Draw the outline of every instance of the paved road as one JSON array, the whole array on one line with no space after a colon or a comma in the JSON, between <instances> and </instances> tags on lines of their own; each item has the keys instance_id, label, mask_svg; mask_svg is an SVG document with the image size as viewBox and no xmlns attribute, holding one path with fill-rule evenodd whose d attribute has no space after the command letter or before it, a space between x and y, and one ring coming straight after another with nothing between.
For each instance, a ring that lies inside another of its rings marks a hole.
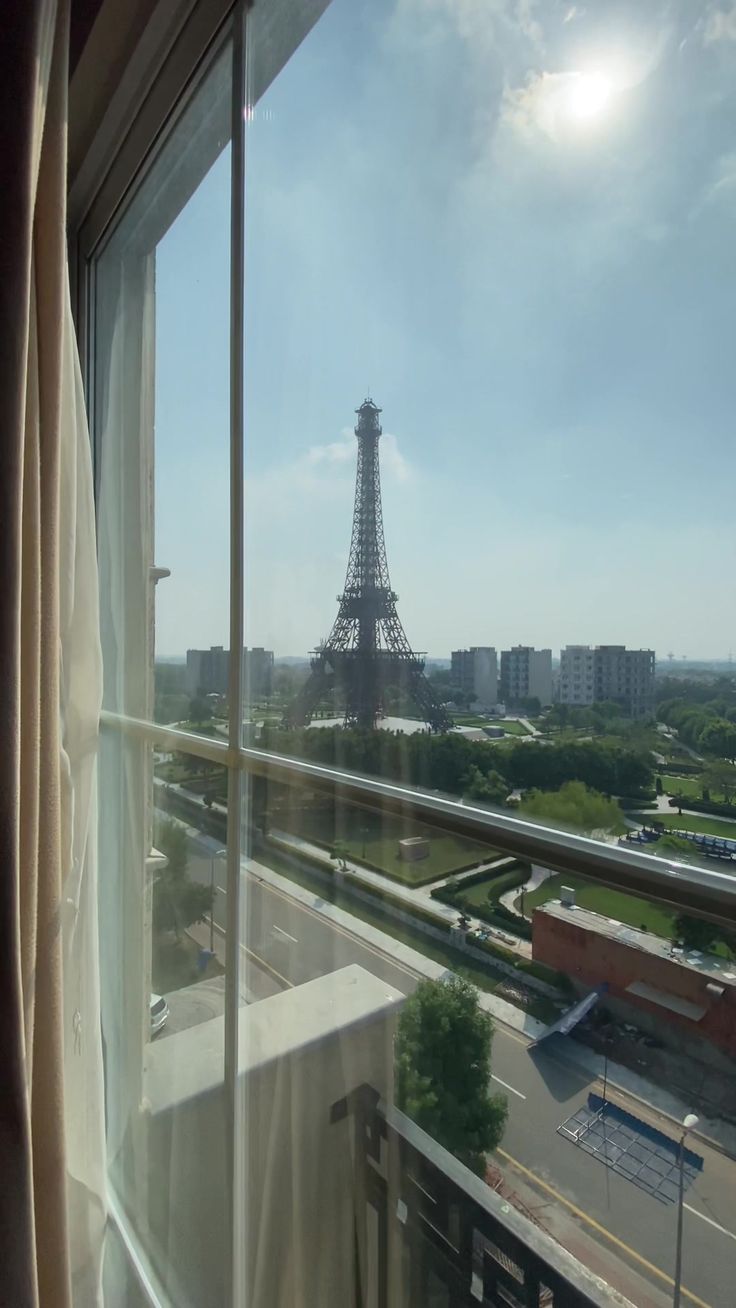
<instances>
[{"instance_id":1,"label":"paved road","mask_svg":"<svg viewBox=\"0 0 736 1308\"><path fill-rule=\"evenodd\" d=\"M559 1135L556 1127L586 1101L593 1083L565 1055L564 1043L531 1051L525 1038L499 1024L494 1038L493 1061L495 1088L507 1092L510 1112L500 1156L508 1179L532 1187L539 1196L541 1220L546 1203L565 1210L570 1222L643 1276L653 1286L653 1302L668 1302L673 1267L676 1214L674 1205L663 1205ZM257 864L251 863L246 885L247 925L242 935L249 964L249 987L255 998L273 992L274 985L294 986L355 961L406 994L414 988L419 977L405 966L258 878ZM736 1165L716 1151L696 1146L706 1159L703 1173L688 1193L684 1224L683 1303L708 1308L733 1308L736 1295ZM216 843L199 835L191 842L190 873L198 880L209 882ZM225 862L214 860L216 890L215 923L225 928ZM643 1115L672 1137L675 1126L654 1110L641 1110Z\"/></svg>"}]
</instances>

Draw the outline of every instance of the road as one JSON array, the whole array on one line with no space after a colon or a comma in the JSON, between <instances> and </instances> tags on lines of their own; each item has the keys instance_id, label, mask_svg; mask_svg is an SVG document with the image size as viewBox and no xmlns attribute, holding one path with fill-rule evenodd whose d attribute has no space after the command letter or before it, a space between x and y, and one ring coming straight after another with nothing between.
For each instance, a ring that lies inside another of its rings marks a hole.
<instances>
[{"instance_id":1,"label":"road","mask_svg":"<svg viewBox=\"0 0 736 1308\"><path fill-rule=\"evenodd\" d=\"M637 1272L658 1291L651 1302L666 1303L671 1292L676 1216L675 1206L663 1204L559 1135L556 1128L587 1100L590 1089L601 1089L566 1056L564 1041L532 1051L522 1036L497 1022L493 1048L494 1088L507 1093L510 1113L499 1159L508 1179L538 1194L540 1219L545 1224L545 1205L565 1214L573 1226ZM241 932L250 999L255 999L356 962L404 993L410 993L419 978L411 969L259 878L258 864L250 862L243 898L247 908L246 930ZM683 1303L705 1308L732 1308L736 1300L736 1165L721 1153L698 1142L692 1146L706 1158L703 1172L687 1193L684 1221ZM191 838L189 870L194 878L208 884L214 868L216 925L224 930L226 913L225 862L213 856L218 846L204 835ZM670 1120L613 1090L611 1097L673 1137L676 1127Z\"/></svg>"}]
</instances>

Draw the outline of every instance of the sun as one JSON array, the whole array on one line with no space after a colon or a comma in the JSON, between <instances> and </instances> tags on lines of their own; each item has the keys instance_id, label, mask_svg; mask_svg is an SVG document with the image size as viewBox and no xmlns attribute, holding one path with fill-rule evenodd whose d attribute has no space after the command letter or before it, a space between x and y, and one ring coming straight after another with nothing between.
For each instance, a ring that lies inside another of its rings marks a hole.
<instances>
[{"instance_id":1,"label":"sun","mask_svg":"<svg viewBox=\"0 0 736 1308\"><path fill-rule=\"evenodd\" d=\"M571 76L568 84L566 97L567 103L566 107L570 118L582 122L593 120L603 115L609 106L613 90L613 85L610 79L600 72L577 72Z\"/></svg>"}]
</instances>

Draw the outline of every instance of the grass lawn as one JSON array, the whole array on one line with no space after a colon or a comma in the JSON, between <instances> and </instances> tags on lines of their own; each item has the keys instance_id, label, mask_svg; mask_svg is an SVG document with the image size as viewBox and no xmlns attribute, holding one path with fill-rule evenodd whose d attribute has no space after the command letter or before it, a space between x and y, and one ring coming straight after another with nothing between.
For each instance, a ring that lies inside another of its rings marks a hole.
<instances>
[{"instance_id":1,"label":"grass lawn","mask_svg":"<svg viewBox=\"0 0 736 1308\"><path fill-rule=\"evenodd\" d=\"M534 891L525 895L525 911L527 915L535 908L551 899L559 899L561 885L572 886L576 892L576 901L580 906L636 928L644 928L664 938L673 938L673 914L656 904L619 891L595 885L581 878L564 874L548 878Z\"/></svg>"},{"instance_id":2,"label":"grass lawn","mask_svg":"<svg viewBox=\"0 0 736 1308\"><path fill-rule=\"evenodd\" d=\"M476 907L488 907L488 896L490 888L497 877L490 876L464 889L461 889L457 897L457 902L472 912ZM506 865L501 871L506 870Z\"/></svg>"},{"instance_id":3,"label":"grass lawn","mask_svg":"<svg viewBox=\"0 0 736 1308\"><path fill-rule=\"evenodd\" d=\"M451 874L460 869L498 856L497 851L485 845L451 835L441 835L430 829L415 825L408 829L397 821L393 830L385 830L391 820L382 822L380 832L368 834L365 840L359 835L344 840L350 856L371 865L409 885L425 884ZM428 857L415 863L404 862L398 856L398 840L408 835L425 836L429 841L430 852Z\"/></svg>"},{"instance_id":4,"label":"grass lawn","mask_svg":"<svg viewBox=\"0 0 736 1308\"><path fill-rule=\"evenodd\" d=\"M676 811L671 813L642 814L634 813L630 815L633 819L650 825L655 818L657 822L661 822L666 828L684 830L732 839L736 839L736 821L689 814L678 815Z\"/></svg>"},{"instance_id":5,"label":"grass lawn","mask_svg":"<svg viewBox=\"0 0 736 1308\"><path fill-rule=\"evenodd\" d=\"M307 807L299 812L273 813L270 821L274 828L287 830L330 850L337 841L346 847L348 857L375 869L409 886L428 884L458 871L499 856L496 850L478 841L448 834L440 834L433 828L411 821L349 807L340 807L336 825L331 812L322 808ZM398 853L399 839L419 835L428 839L430 852L428 857L413 863L402 861Z\"/></svg>"},{"instance_id":6,"label":"grass lawn","mask_svg":"<svg viewBox=\"0 0 736 1308\"><path fill-rule=\"evenodd\" d=\"M678 792L695 799L700 799L702 794L702 784L700 778L692 776L672 776L661 773L663 789L666 794L673 795Z\"/></svg>"}]
</instances>

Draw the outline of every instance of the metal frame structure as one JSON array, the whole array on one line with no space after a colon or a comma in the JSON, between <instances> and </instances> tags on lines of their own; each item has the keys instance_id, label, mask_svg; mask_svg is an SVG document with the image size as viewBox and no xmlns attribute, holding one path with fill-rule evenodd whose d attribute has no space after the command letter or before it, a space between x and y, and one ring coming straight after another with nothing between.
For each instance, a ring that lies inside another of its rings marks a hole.
<instances>
[{"instance_id":1,"label":"metal frame structure","mask_svg":"<svg viewBox=\"0 0 736 1308\"><path fill-rule=\"evenodd\" d=\"M358 421L354 429L358 444L355 495L351 538L344 592L338 597L339 611L328 639L315 652L308 681L285 715L288 726L300 726L308 723L317 704L337 692L345 698L344 719L346 725L373 728L381 712L387 687L398 686L411 700L433 731L448 730L450 722L424 674L424 660L412 651L397 612L397 595L391 588L384 535L380 477L379 440L382 434L379 418L381 410L367 397L357 411Z\"/></svg>"}]
</instances>

